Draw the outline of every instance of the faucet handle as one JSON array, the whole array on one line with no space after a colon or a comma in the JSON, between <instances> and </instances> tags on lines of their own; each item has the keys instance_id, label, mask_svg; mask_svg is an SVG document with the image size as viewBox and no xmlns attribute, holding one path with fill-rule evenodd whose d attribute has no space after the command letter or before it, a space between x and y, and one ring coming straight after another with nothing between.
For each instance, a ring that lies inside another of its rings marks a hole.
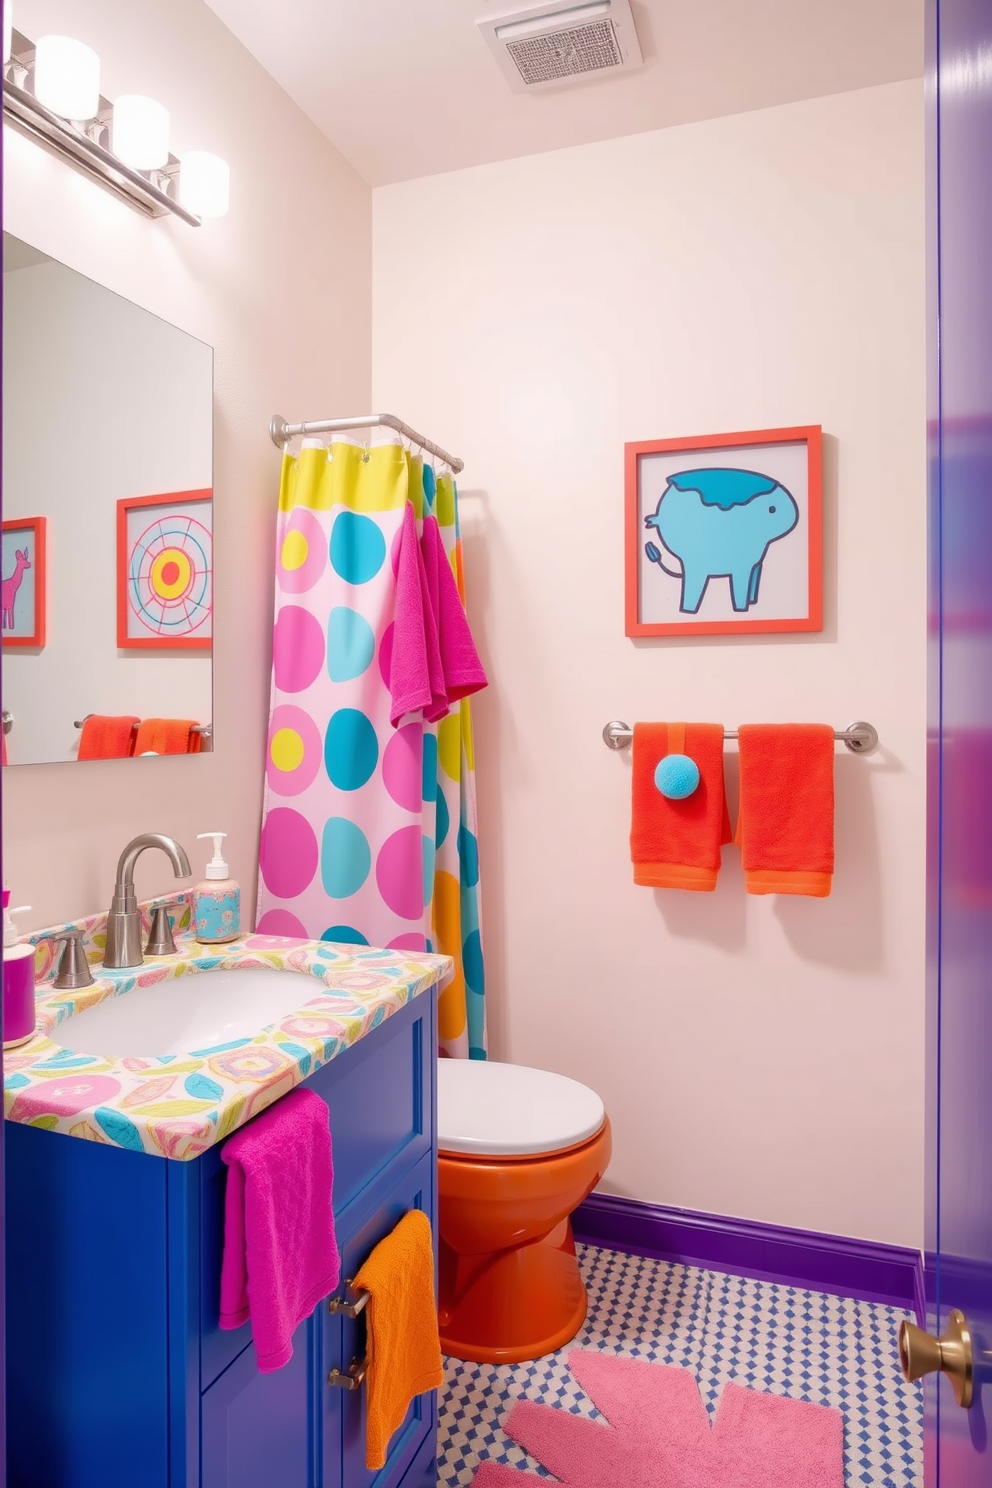
<instances>
[{"instance_id":1,"label":"faucet handle","mask_svg":"<svg viewBox=\"0 0 992 1488\"><path fill-rule=\"evenodd\" d=\"M58 990L70 990L79 989L93 984L94 980L82 944L82 929L67 932L61 937L62 949L57 971L52 986Z\"/></svg>"},{"instance_id":2,"label":"faucet handle","mask_svg":"<svg viewBox=\"0 0 992 1488\"><path fill-rule=\"evenodd\" d=\"M176 954L176 947L172 931L172 923L168 913L168 905L162 904L155 908L148 940L145 946L145 954L159 956Z\"/></svg>"}]
</instances>

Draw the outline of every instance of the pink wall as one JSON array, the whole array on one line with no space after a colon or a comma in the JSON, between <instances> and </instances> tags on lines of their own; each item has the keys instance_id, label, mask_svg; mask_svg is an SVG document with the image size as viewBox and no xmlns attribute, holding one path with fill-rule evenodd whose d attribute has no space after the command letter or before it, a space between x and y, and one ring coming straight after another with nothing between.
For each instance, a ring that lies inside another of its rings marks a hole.
<instances>
[{"instance_id":1,"label":"pink wall","mask_svg":"<svg viewBox=\"0 0 992 1488\"><path fill-rule=\"evenodd\" d=\"M615 1155L605 1188L637 1198L900 1243L919 1243L922 1205L925 574L922 86L909 82L382 188L374 193L374 397L465 457L461 487L471 613L493 684L476 709L484 905L493 1053L575 1076L601 1091L615 1126ZM826 625L821 637L629 642L622 633L622 453L625 440L821 422L826 436ZM599 733L610 718L874 721L884 746L870 761L837 753L837 884L829 901L746 898L734 848L714 897L634 888L628 859L629 755L607 752Z\"/></svg>"},{"instance_id":2,"label":"pink wall","mask_svg":"<svg viewBox=\"0 0 992 1488\"><path fill-rule=\"evenodd\" d=\"M194 758L35 766L4 770L4 874L17 900L35 906L30 925L58 922L109 906L117 857L128 838L145 829L176 835L199 868L203 850L194 834L215 827L228 830L228 857L253 907L269 677L274 529L279 457L266 432L269 416L316 417L366 404L369 396L370 189L200 0L87 0L17 0L15 24L30 36L63 31L91 44L103 59L103 93L148 92L170 108L175 153L194 146L215 150L232 165L232 202L230 216L195 230L178 220L147 220L5 127L4 228L215 347L215 754ZM140 895L173 887L172 871L161 854L144 854L135 879ZM163 438L182 439L182 430L165 428Z\"/></svg>"}]
</instances>

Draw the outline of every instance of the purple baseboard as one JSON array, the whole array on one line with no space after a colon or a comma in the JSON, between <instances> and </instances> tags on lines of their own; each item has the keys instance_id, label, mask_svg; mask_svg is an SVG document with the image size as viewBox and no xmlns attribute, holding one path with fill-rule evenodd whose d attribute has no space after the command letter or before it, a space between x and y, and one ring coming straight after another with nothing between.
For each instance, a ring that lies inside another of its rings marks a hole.
<instances>
[{"instance_id":1,"label":"purple baseboard","mask_svg":"<svg viewBox=\"0 0 992 1488\"><path fill-rule=\"evenodd\" d=\"M625 1252L808 1289L822 1291L914 1310L922 1327L925 1316L922 1256L908 1248L678 1209L597 1193L590 1196L572 1215L573 1232L577 1240Z\"/></svg>"}]
</instances>

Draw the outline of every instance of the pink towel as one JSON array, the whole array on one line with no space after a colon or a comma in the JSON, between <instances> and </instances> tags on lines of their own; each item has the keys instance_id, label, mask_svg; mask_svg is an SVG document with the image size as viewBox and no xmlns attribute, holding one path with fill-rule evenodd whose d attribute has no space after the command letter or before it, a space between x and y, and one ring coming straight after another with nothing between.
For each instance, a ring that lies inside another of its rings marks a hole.
<instances>
[{"instance_id":1,"label":"pink towel","mask_svg":"<svg viewBox=\"0 0 992 1488\"><path fill-rule=\"evenodd\" d=\"M250 1319L259 1371L269 1373L284 1366L292 1356L292 1335L298 1325L338 1283L340 1271L331 1204L333 1170L327 1105L314 1092L296 1088L225 1142L221 1156L228 1168L225 1202L225 1224L220 1293L220 1328L233 1331Z\"/></svg>"},{"instance_id":2,"label":"pink towel","mask_svg":"<svg viewBox=\"0 0 992 1488\"><path fill-rule=\"evenodd\" d=\"M488 686L488 680L478 655L452 570L445 551L437 520L433 515L424 520L421 544L430 606L436 618L445 695L449 704ZM428 712L427 718L434 722L434 715Z\"/></svg>"},{"instance_id":3,"label":"pink towel","mask_svg":"<svg viewBox=\"0 0 992 1488\"><path fill-rule=\"evenodd\" d=\"M412 503L408 502L404 512L398 558L393 646L390 666L391 722L395 728L404 715L422 710L432 720L445 716L447 705L435 614L428 597L427 583Z\"/></svg>"}]
</instances>

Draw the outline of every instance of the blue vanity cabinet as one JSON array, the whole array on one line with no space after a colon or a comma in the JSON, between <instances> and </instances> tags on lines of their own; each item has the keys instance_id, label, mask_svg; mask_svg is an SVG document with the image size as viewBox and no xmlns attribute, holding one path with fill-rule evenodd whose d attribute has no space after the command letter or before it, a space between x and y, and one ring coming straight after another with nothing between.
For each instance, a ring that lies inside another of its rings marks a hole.
<instances>
[{"instance_id":1,"label":"blue vanity cabinet","mask_svg":"<svg viewBox=\"0 0 992 1488\"><path fill-rule=\"evenodd\" d=\"M295 1332L293 1358L285 1368L263 1376L256 1367L250 1325L225 1333L217 1325L226 1169L215 1147L194 1162L175 1162L8 1123L8 1488L427 1488L435 1483L436 1403L433 1394L418 1398L393 1440L385 1469L373 1474L364 1469L365 1393L327 1384L330 1369L346 1370L365 1348L364 1321L330 1312L326 1298ZM342 1267L340 1296L368 1253L410 1207L426 1210L436 1234L436 997L424 993L306 1081L329 1105L335 1166L334 1213Z\"/></svg>"}]
</instances>

